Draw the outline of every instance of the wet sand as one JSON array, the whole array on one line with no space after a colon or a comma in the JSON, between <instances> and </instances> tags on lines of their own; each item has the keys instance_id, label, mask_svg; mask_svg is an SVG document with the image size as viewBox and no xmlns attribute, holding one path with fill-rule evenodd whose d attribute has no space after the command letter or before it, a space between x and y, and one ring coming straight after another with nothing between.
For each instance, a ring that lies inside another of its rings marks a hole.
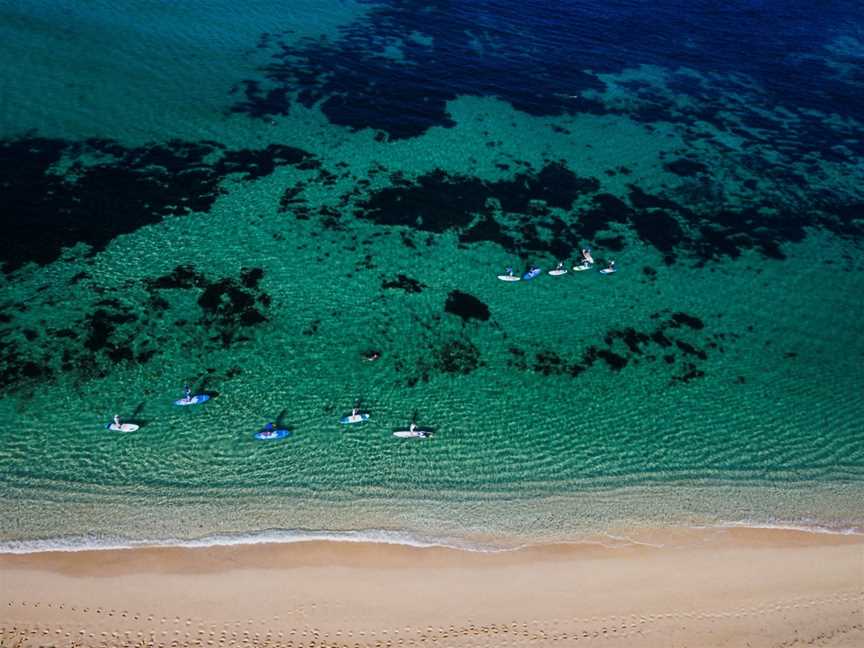
<instances>
[{"instance_id":1,"label":"wet sand","mask_svg":"<svg viewBox=\"0 0 864 648\"><path fill-rule=\"evenodd\" d=\"M608 645L637 646L857 646L864 645L864 537L769 529L643 531L629 535L636 542L557 544L496 553L364 543L306 542L292 544L58 552L0 556L0 638L12 645L23 638L23 646L348 646L352 647Z\"/></svg>"}]
</instances>

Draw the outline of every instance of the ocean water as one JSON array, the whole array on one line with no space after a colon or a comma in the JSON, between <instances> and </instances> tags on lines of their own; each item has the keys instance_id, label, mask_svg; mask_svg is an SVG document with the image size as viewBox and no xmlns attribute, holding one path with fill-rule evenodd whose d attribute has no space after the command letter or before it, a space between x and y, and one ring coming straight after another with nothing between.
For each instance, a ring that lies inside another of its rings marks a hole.
<instances>
[{"instance_id":1,"label":"ocean water","mask_svg":"<svg viewBox=\"0 0 864 648\"><path fill-rule=\"evenodd\" d=\"M33 2L0 2L0 549L274 541L324 537L480 547L576 539L641 527L748 524L860 533L864 527L864 271L864 66L864 19L856 2L744 2L348 2ZM586 245L601 266L614 258L618 273L545 274L560 260L571 268ZM509 266L522 273L532 263L545 269L536 280L508 284L495 278ZM396 439L391 432L413 421L436 430L430 440ZM293 431L285 440L260 442L252 435L271 420ZM184 384L213 397L204 405L176 407ZM338 423L357 402L372 418L357 427ZM128 435L105 430L114 413L141 427Z\"/></svg>"}]
</instances>

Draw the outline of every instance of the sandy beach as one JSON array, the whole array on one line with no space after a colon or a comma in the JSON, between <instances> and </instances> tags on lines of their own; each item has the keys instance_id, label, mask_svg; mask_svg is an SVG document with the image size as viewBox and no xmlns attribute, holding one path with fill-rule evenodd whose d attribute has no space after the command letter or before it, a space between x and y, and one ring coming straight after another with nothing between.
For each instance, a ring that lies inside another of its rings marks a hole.
<instances>
[{"instance_id":1,"label":"sandy beach","mask_svg":"<svg viewBox=\"0 0 864 648\"><path fill-rule=\"evenodd\" d=\"M5 645L40 646L347 646L351 647L609 645L636 646L864 646L864 538L793 531L742 529L639 532L632 542L561 544L494 553L362 543L306 542L294 544L60 552L0 556L0 635Z\"/></svg>"}]
</instances>

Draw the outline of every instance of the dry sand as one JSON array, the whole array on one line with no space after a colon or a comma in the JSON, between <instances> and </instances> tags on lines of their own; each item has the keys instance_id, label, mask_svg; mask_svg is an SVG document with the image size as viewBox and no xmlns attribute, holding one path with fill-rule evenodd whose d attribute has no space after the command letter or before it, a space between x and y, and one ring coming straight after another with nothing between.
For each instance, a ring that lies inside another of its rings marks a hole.
<instances>
[{"instance_id":1,"label":"dry sand","mask_svg":"<svg viewBox=\"0 0 864 648\"><path fill-rule=\"evenodd\" d=\"M777 530L736 529L641 532L638 540L649 544L617 544L613 549L599 544L548 545L495 554L375 544L323 542L205 548L169 548L0 555L0 639L10 646L152 646L287 646L294 647L525 646L728 647L864 646L864 538Z\"/></svg>"}]
</instances>

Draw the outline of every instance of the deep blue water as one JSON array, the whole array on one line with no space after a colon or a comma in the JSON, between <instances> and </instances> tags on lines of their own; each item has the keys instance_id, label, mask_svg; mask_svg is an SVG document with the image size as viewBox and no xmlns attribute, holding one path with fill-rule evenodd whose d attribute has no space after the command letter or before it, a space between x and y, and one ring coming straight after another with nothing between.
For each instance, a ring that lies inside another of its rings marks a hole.
<instances>
[{"instance_id":1,"label":"deep blue water","mask_svg":"<svg viewBox=\"0 0 864 648\"><path fill-rule=\"evenodd\" d=\"M854 2L825 2L815 11L809 2L675 2L592 2L413 2L373 3L369 18L348 27L337 41L275 47L274 64L267 74L273 85L247 87L247 100L236 108L258 115L283 113L289 101L280 91L301 89L298 100L308 106L323 99L323 110L333 122L357 128L377 127L394 137L413 137L435 124L446 125L445 102L463 94L500 97L520 110L536 115L609 111L602 103L573 97L586 90L603 88L597 74L617 73L639 65L656 65L673 71L684 66L697 71L703 79L673 74L670 90L705 101L698 114L683 115L681 119L702 119L723 126L723 91L740 91L740 78L756 85L754 110L742 110L738 115L749 126L767 129L766 135L778 133L778 127L758 115L757 108L783 105L794 111L816 109L859 120L862 116L861 85L864 81L860 52L827 54L825 44L860 30L860 5ZM823 150L840 141L824 133L815 118L799 134L801 139L815 137L811 145ZM634 118L651 122L670 119L660 96L657 107L629 114ZM397 41L403 59L396 61L380 55L386 46ZM833 63L852 67L843 75L828 64ZM278 39L270 34L263 43L272 44ZM638 81L630 85L638 93Z\"/></svg>"}]
</instances>

